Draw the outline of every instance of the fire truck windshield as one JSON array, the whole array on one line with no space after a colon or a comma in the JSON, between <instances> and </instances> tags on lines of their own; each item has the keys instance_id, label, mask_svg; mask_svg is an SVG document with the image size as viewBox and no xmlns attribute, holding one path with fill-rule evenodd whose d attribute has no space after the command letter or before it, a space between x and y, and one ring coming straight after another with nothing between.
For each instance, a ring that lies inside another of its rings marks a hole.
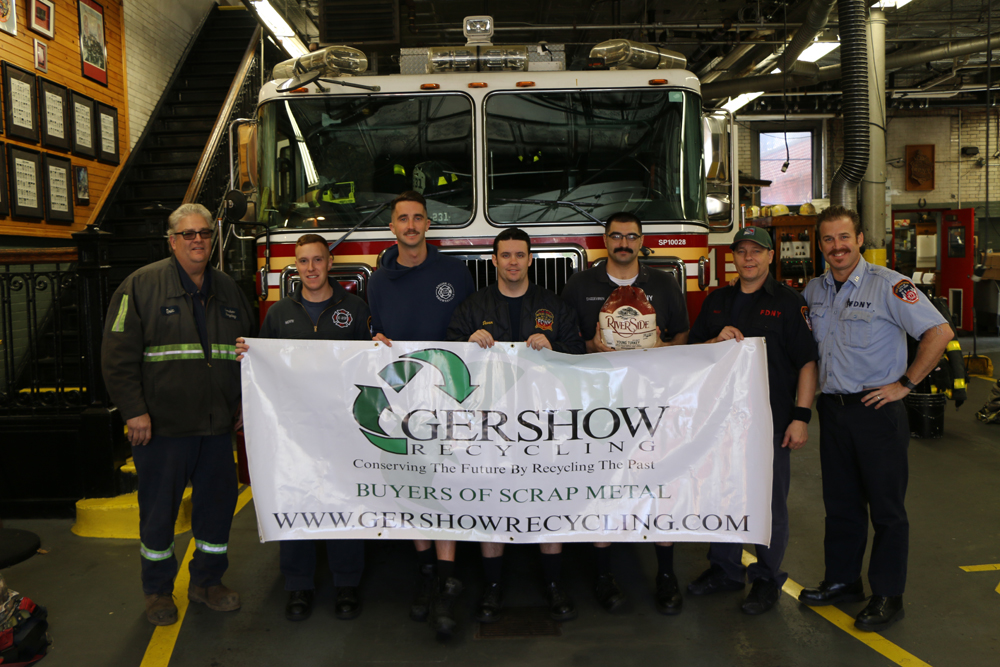
<instances>
[{"instance_id":1,"label":"fire truck windshield","mask_svg":"<svg viewBox=\"0 0 1000 667\"><path fill-rule=\"evenodd\" d=\"M445 94L336 96L301 98L290 96L260 106L257 140L260 190L259 220L273 227L351 228L369 214L404 190L420 190L428 200L428 215L435 226L459 226L467 223L473 215L473 114L471 100L465 94ZM388 210L381 211L365 227L387 227L389 220Z\"/></svg>"},{"instance_id":2,"label":"fire truck windshield","mask_svg":"<svg viewBox=\"0 0 1000 667\"><path fill-rule=\"evenodd\" d=\"M593 224L593 217L602 220L619 211L632 211L644 221L679 221L707 223L701 121L701 99L689 91L658 89L618 89L561 91L497 92L486 98L486 193L487 215L494 224L569 223Z\"/></svg>"}]
</instances>

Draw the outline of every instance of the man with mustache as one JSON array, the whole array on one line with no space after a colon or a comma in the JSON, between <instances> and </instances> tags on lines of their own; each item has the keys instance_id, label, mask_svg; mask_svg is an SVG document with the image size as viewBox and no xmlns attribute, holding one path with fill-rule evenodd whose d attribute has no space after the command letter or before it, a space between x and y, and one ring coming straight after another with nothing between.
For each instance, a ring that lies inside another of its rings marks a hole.
<instances>
[{"instance_id":1,"label":"man with mustache","mask_svg":"<svg viewBox=\"0 0 1000 667\"><path fill-rule=\"evenodd\" d=\"M447 329L455 308L474 292L472 274L463 262L443 254L434 246L427 243L426 236L430 223L423 194L407 190L391 202L390 229L398 243L385 251L370 284L368 298L371 311L374 339L391 347L393 340L414 341L443 341L447 339ZM455 541L415 540L420 570L416 593L410 612L411 619L422 622L430 617L439 637L449 638L455 629L454 604L463 586L454 575Z\"/></svg>"},{"instance_id":2,"label":"man with mustache","mask_svg":"<svg viewBox=\"0 0 1000 667\"><path fill-rule=\"evenodd\" d=\"M908 477L907 449L910 437L907 414L902 399L935 368L954 334L941 314L908 278L890 269L868 263L860 254L864 239L858 214L841 206L831 206L817 217L816 236L830 271L810 281L803 294L809 307L812 330L820 350L819 377L821 394L816 403L820 422L820 451L825 511L825 577L817 588L803 590L798 599L809 607L861 601L865 598L861 571L867 540L869 517L875 530L868 571L872 595L867 606L856 616L855 627L864 631L882 631L904 617L902 599L907 569L909 525L904 503ZM920 341L913 362L907 365L907 334Z\"/></svg>"},{"instance_id":3,"label":"man with mustache","mask_svg":"<svg viewBox=\"0 0 1000 667\"><path fill-rule=\"evenodd\" d=\"M789 533L787 499L790 482L790 451L802 448L808 437L807 429L816 385L818 351L809 326L808 310L801 295L770 277L769 268L774 256L773 243L767 229L748 227L736 233L731 248L739 279L734 285L721 288L708 295L692 328L690 342L695 343L712 343L749 337L762 337L766 340L769 394L773 425L773 468L771 506L771 540L768 546L756 545L757 561L748 568L742 564L743 545L738 543L712 543L708 555L711 567L687 586L691 595L706 595L719 592L744 590L746 577L752 588L740 608L748 615L764 614L776 604L788 575L781 568Z\"/></svg>"},{"instance_id":4,"label":"man with mustache","mask_svg":"<svg viewBox=\"0 0 1000 667\"><path fill-rule=\"evenodd\" d=\"M606 264L573 274L561 296L576 312L588 352L612 352L602 339L598 320L601 309L607 299L619 286L634 285L642 289L656 312L657 346L680 345L687 343L689 326L685 298L672 274L643 266L638 259L643 240L641 221L634 214L623 212L612 215L607 221L604 237L608 258ZM673 570L673 543L656 543L658 570L656 581L656 608L662 614L673 615L681 613L682 602L677 579ZM596 543L598 574L595 591L598 602L608 611L613 611L625 603L625 597L613 575L610 560L610 543Z\"/></svg>"}]
</instances>

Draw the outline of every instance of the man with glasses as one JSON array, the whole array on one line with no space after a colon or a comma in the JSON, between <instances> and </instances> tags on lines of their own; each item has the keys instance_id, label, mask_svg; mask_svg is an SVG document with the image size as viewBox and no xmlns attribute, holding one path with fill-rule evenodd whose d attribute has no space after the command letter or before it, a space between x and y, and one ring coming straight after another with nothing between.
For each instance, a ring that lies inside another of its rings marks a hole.
<instances>
[{"instance_id":1,"label":"man with glasses","mask_svg":"<svg viewBox=\"0 0 1000 667\"><path fill-rule=\"evenodd\" d=\"M607 263L572 275L561 296L576 312L588 353L614 351L603 342L598 322L600 311L608 297L620 286L634 285L642 289L655 310L658 336L656 346L679 345L687 343L689 326L685 300L677 282L671 274L644 266L638 261L643 242L641 222L634 214L623 212L611 216L607 221L604 239L608 255ZM682 600L673 567L673 543L656 543L658 567L655 602L658 612L668 615L681 613ZM610 560L610 543L596 543L598 574L595 591L599 603L608 611L613 611L625 603L625 597L613 575Z\"/></svg>"},{"instance_id":2,"label":"man with glasses","mask_svg":"<svg viewBox=\"0 0 1000 667\"><path fill-rule=\"evenodd\" d=\"M706 595L719 592L744 590L746 577L752 588L740 608L748 616L766 613L776 604L788 575L780 568L788 542L789 527L787 501L790 482L790 452L805 445L817 378L818 350L810 329L808 309L802 296L791 288L777 282L768 271L774 256L772 239L765 228L747 227L737 233L731 246L739 279L733 286L724 287L708 295L692 328L690 339L691 343L712 343L761 336L766 340L770 403L773 423L773 469L771 507L772 523L770 545L756 545L757 561L748 568L742 564L743 545L738 543L712 543L707 554L711 567L687 586L691 595Z\"/></svg>"},{"instance_id":3,"label":"man with glasses","mask_svg":"<svg viewBox=\"0 0 1000 667\"><path fill-rule=\"evenodd\" d=\"M112 297L105 325L102 350L102 370L107 389L126 424L139 483L141 573L148 620L155 625L169 625L177 621L177 609L172 598L177 565L174 553L174 526L186 485L192 484L192 527L197 549L190 564L188 598L219 612L240 609L240 595L223 585L221 579L228 566L228 537L238 494L231 433L239 418L241 386L235 339L254 334L254 312L232 278L209 266L212 230L212 215L200 204L184 204L169 216L169 240L172 256L139 269L125 280Z\"/></svg>"}]
</instances>

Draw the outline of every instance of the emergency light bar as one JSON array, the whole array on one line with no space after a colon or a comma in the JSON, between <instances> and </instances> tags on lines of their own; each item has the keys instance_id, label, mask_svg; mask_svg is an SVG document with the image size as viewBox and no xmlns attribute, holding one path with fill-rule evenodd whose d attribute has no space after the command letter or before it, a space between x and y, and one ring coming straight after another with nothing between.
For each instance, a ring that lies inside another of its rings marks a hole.
<instances>
[{"instance_id":1,"label":"emergency light bar","mask_svg":"<svg viewBox=\"0 0 1000 667\"><path fill-rule=\"evenodd\" d=\"M331 78L346 74L359 74L367 71L368 61L364 53L358 49L349 46L333 45L302 56L284 61L278 64L272 69L271 80L285 80L290 79L299 74L312 71L319 71L321 77Z\"/></svg>"},{"instance_id":2,"label":"emergency light bar","mask_svg":"<svg viewBox=\"0 0 1000 667\"><path fill-rule=\"evenodd\" d=\"M606 65L618 68L649 69L686 69L687 63L686 58L683 54L665 49L656 46L625 39L613 39L598 44L591 49L589 57L602 59Z\"/></svg>"},{"instance_id":3,"label":"emergency light bar","mask_svg":"<svg viewBox=\"0 0 1000 667\"><path fill-rule=\"evenodd\" d=\"M526 71L528 67L528 46L503 46L484 45L480 46L450 47L432 47L428 49L426 73L489 71Z\"/></svg>"}]
</instances>

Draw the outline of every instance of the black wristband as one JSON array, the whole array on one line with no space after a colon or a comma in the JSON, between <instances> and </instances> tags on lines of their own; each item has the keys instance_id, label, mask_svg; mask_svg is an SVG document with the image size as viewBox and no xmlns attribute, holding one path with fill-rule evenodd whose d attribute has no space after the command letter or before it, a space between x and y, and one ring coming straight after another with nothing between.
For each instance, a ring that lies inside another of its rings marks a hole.
<instances>
[{"instance_id":1,"label":"black wristband","mask_svg":"<svg viewBox=\"0 0 1000 667\"><path fill-rule=\"evenodd\" d=\"M792 410L792 419L802 421L808 424L810 421L812 412L810 408L795 406Z\"/></svg>"}]
</instances>

